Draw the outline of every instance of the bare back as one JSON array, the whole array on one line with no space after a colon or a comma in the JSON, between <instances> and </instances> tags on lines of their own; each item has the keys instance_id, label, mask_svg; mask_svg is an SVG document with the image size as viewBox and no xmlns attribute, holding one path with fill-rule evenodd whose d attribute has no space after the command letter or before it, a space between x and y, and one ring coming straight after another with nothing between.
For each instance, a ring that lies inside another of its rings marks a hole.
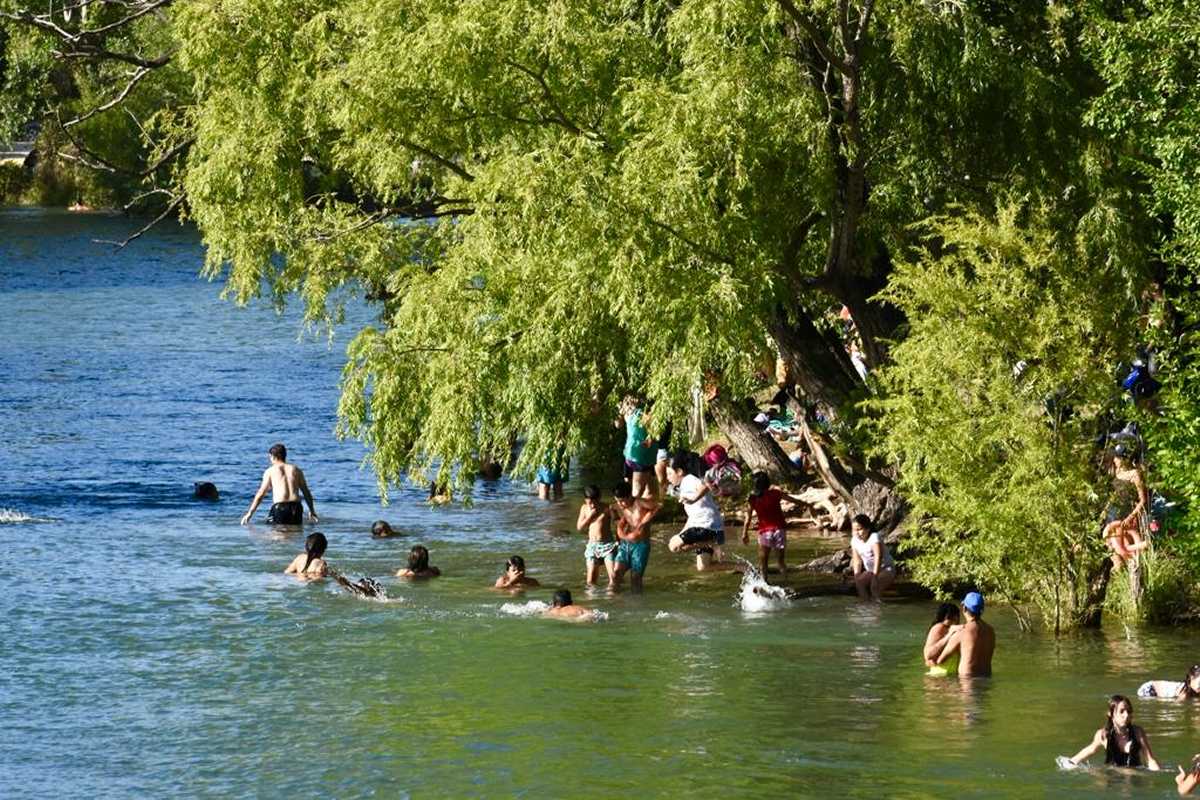
<instances>
[{"instance_id":1,"label":"bare back","mask_svg":"<svg viewBox=\"0 0 1200 800\"><path fill-rule=\"evenodd\" d=\"M988 676L992 675L992 659L995 647L995 633L993 628L981 620L977 619L968 622L959 633L961 658L959 665L958 674L963 677Z\"/></svg>"},{"instance_id":2,"label":"bare back","mask_svg":"<svg viewBox=\"0 0 1200 800\"><path fill-rule=\"evenodd\" d=\"M272 498L273 503L292 502L297 502L301 499L301 495L307 488L302 470L294 465L289 463L272 464L272 466L265 470L263 480L271 482Z\"/></svg>"}]
</instances>

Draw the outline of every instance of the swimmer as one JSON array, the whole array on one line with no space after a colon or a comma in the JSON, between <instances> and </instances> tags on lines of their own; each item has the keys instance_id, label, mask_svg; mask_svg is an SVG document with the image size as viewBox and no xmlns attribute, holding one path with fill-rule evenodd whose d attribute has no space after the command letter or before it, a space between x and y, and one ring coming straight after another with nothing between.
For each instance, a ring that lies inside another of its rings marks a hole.
<instances>
[{"instance_id":1,"label":"swimmer","mask_svg":"<svg viewBox=\"0 0 1200 800\"><path fill-rule=\"evenodd\" d=\"M262 482L248 510L241 519L242 526L249 522L268 490L272 492L273 504L268 514L268 523L283 525L301 525L303 521L303 510L300 500L301 494L309 507L309 521L315 524L318 520L313 499L302 470L298 467L286 462L287 450L283 443L276 443L268 450L271 465L263 474Z\"/></svg>"},{"instance_id":2,"label":"swimmer","mask_svg":"<svg viewBox=\"0 0 1200 800\"><path fill-rule=\"evenodd\" d=\"M967 620L960 629L951 634L936 661L937 666L943 666L958 654L960 658L958 673L959 677L992 676L992 659L995 647L995 633L993 628L981 619L985 604L983 596L977 592L970 592L963 599L962 610Z\"/></svg>"},{"instance_id":3,"label":"swimmer","mask_svg":"<svg viewBox=\"0 0 1200 800\"><path fill-rule=\"evenodd\" d=\"M1142 698L1158 698L1176 700L1194 699L1200 696L1200 663L1191 667L1187 673L1183 682L1177 682L1165 680L1152 680L1144 683L1137 689L1137 697Z\"/></svg>"},{"instance_id":4,"label":"swimmer","mask_svg":"<svg viewBox=\"0 0 1200 800\"><path fill-rule=\"evenodd\" d=\"M600 563L604 564L607 572L609 588L613 587L615 582L616 552L619 545L612 533L611 526L612 515L600 502L600 489L595 485L588 485L584 491L584 500L580 508L577 523L577 531L588 533L588 539L585 549L585 577L587 587L594 587L597 581Z\"/></svg>"},{"instance_id":5,"label":"swimmer","mask_svg":"<svg viewBox=\"0 0 1200 800\"><path fill-rule=\"evenodd\" d=\"M1182 796L1189 794L1200 782L1200 753L1193 756L1189 771L1185 770L1183 766L1178 766L1178 773L1175 778L1178 794Z\"/></svg>"},{"instance_id":6,"label":"swimmer","mask_svg":"<svg viewBox=\"0 0 1200 800\"><path fill-rule=\"evenodd\" d=\"M650 554L650 522L659 509L658 502L650 498L634 497L629 484L621 483L614 490L614 502L609 509L617 523L616 532L618 543L615 560L612 589L620 588L625 572L630 572L631 589L639 593L643 587L643 578Z\"/></svg>"},{"instance_id":7,"label":"swimmer","mask_svg":"<svg viewBox=\"0 0 1200 800\"><path fill-rule=\"evenodd\" d=\"M396 531L384 520L376 520L372 526L372 536L376 538L386 538L401 535Z\"/></svg>"},{"instance_id":8,"label":"swimmer","mask_svg":"<svg viewBox=\"0 0 1200 800\"><path fill-rule=\"evenodd\" d=\"M406 578L428 578L440 576L440 570L436 567L429 565L429 551L423 545L415 545L411 549L408 559L408 566L397 571L396 576Z\"/></svg>"},{"instance_id":9,"label":"swimmer","mask_svg":"<svg viewBox=\"0 0 1200 800\"><path fill-rule=\"evenodd\" d=\"M328 568L323 556L327 547L327 540L325 536L317 531L308 536L305 542L305 553L298 555L285 570L285 574L294 574L301 579L308 580L326 577L328 573Z\"/></svg>"},{"instance_id":10,"label":"swimmer","mask_svg":"<svg viewBox=\"0 0 1200 800\"><path fill-rule=\"evenodd\" d=\"M678 488L678 496L687 516L684 529L669 540L668 549L674 553L692 550L696 551L696 567L699 572L709 568L713 560L720 561L720 551L725 539L722 514L712 494L712 485L688 472L689 458L681 453L673 458L667 471L668 479L671 485Z\"/></svg>"},{"instance_id":11,"label":"swimmer","mask_svg":"<svg viewBox=\"0 0 1200 800\"><path fill-rule=\"evenodd\" d=\"M1132 706L1129 699L1121 695L1113 695L1109 701L1108 715L1104 727L1096 731L1091 743L1070 759L1072 764L1077 765L1103 748L1105 755L1105 764L1122 767L1139 767L1144 765L1153 770L1160 769L1142 728L1132 724Z\"/></svg>"},{"instance_id":12,"label":"swimmer","mask_svg":"<svg viewBox=\"0 0 1200 800\"><path fill-rule=\"evenodd\" d=\"M215 484L208 482L196 482L194 485L194 499L213 501L219 501L219 493Z\"/></svg>"},{"instance_id":13,"label":"swimmer","mask_svg":"<svg viewBox=\"0 0 1200 800\"><path fill-rule=\"evenodd\" d=\"M935 667L937 658L945 647L952 635L962 628L960 621L961 617L958 607L952 603L942 603L937 610L934 621L929 629L923 651L924 663L929 667ZM947 674L952 670L949 664L943 669L943 674ZM952 667L957 670L957 662Z\"/></svg>"},{"instance_id":14,"label":"swimmer","mask_svg":"<svg viewBox=\"0 0 1200 800\"><path fill-rule=\"evenodd\" d=\"M524 559L518 555L513 555L507 560L505 573L496 580L493 588L518 590L528 587L536 587L541 585L536 579L529 577L525 574L526 570Z\"/></svg>"},{"instance_id":15,"label":"swimmer","mask_svg":"<svg viewBox=\"0 0 1200 800\"><path fill-rule=\"evenodd\" d=\"M595 621L595 616L591 610L573 603L570 591L566 589L559 589L554 594L552 606L544 612L544 616L578 622Z\"/></svg>"}]
</instances>

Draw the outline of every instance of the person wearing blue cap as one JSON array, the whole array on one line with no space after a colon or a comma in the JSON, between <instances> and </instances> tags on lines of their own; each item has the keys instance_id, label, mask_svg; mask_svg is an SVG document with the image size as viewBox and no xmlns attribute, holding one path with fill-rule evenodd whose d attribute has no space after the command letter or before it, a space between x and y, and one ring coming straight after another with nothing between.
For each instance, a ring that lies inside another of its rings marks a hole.
<instances>
[{"instance_id":1,"label":"person wearing blue cap","mask_svg":"<svg viewBox=\"0 0 1200 800\"><path fill-rule=\"evenodd\" d=\"M965 621L962 627L950 637L936 661L938 665L944 664L953 657L955 653L961 654L957 673L961 677L991 676L991 664L995 646L995 633L993 628L981 619L985 605L983 595L973 590L963 598L962 605Z\"/></svg>"}]
</instances>

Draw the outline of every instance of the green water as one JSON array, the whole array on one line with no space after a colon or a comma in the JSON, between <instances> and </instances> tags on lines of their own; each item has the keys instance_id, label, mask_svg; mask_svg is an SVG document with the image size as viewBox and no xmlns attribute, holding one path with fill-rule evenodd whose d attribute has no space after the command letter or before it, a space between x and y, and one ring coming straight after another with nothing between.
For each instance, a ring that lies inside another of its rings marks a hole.
<instances>
[{"instance_id":1,"label":"green water","mask_svg":"<svg viewBox=\"0 0 1200 800\"><path fill-rule=\"evenodd\" d=\"M735 606L737 575L700 575L663 545L678 524L658 524L644 595L583 597L583 539L573 529L582 477L577 469L567 502L543 504L518 480L478 484L474 508L429 509L419 489L399 489L382 509L371 476L359 470L362 448L331 435L344 334L333 345L295 340L300 319L221 303L217 286L196 279L202 254L192 231L168 227L119 254L93 240L122 238L126 221L30 211L0 213L0 441L0 765L0 798L317 797L360 798L862 797L1171 797L1170 774L1057 771L1053 757L1081 750L1101 724L1110 692L1133 693L1146 678L1179 679L1196 658L1193 629L1107 629L1060 639L1021 632L1003 607L986 612L999 633L994 678L966 683L923 677L919 653L935 607L924 600L865 606L845 596L806 600L773 612L750 614ZM237 525L265 465L265 448L285 439L316 492L331 563L349 573L382 577L394 599L383 604L347 597L327 582L305 585L280 573L302 546L302 536ZM1135 699L1135 714L1161 763L1185 763L1200 746L1200 708ZM509 613L561 584L608 617L598 624L572 624ZM510 554L520 553L547 588L517 599L488 589ZM427 544L446 577L413 585L390 578L413 543ZM215 480L224 499L213 506L189 500L192 480ZM830 541L792 538L791 561L830 548ZM383 516L406 536L373 541L369 524ZM370 313L351 307L351 320L362 323Z\"/></svg>"}]
</instances>

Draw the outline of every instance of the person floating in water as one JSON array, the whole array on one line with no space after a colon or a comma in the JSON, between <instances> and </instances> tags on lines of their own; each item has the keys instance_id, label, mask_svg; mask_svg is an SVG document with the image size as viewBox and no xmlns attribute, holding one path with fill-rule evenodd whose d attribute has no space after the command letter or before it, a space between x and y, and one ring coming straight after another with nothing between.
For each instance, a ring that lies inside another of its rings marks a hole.
<instances>
[{"instance_id":1,"label":"person floating in water","mask_svg":"<svg viewBox=\"0 0 1200 800\"><path fill-rule=\"evenodd\" d=\"M428 578L440 576L440 570L436 567L429 564L429 550L421 545L416 545L411 548L406 568L402 568L396 573L396 577L411 578Z\"/></svg>"},{"instance_id":2,"label":"person floating in water","mask_svg":"<svg viewBox=\"0 0 1200 800\"><path fill-rule=\"evenodd\" d=\"M305 553L296 556L285 570L285 574L293 574L302 579L308 580L327 577L329 570L323 556L327 547L327 539L322 533L314 532L307 537L305 543Z\"/></svg>"},{"instance_id":3,"label":"person floating in water","mask_svg":"<svg viewBox=\"0 0 1200 800\"><path fill-rule=\"evenodd\" d=\"M658 501L642 497L634 497L629 484L621 483L614 490L613 515L617 522L616 533L618 541L611 588L619 588L626 572L630 573L631 589L637 592L642 590L644 573L648 563L650 552L650 522L659 509Z\"/></svg>"},{"instance_id":4,"label":"person floating in water","mask_svg":"<svg viewBox=\"0 0 1200 800\"><path fill-rule=\"evenodd\" d=\"M702 571L709 567L713 560L720 561L720 552L725 540L722 515L711 491L712 485L688 472L689 460L685 454L677 454L672 460L667 474L669 482L678 489L678 496L687 516L684 529L669 540L668 549L674 553L692 550L696 552L696 569Z\"/></svg>"},{"instance_id":5,"label":"person floating in water","mask_svg":"<svg viewBox=\"0 0 1200 800\"><path fill-rule=\"evenodd\" d=\"M518 590L523 588L540 586L539 582L535 579L526 575L526 566L523 557L514 554L507 560L505 573L496 580L493 588L502 589L511 589Z\"/></svg>"},{"instance_id":6,"label":"person floating in water","mask_svg":"<svg viewBox=\"0 0 1200 800\"><path fill-rule=\"evenodd\" d=\"M795 503L802 503L799 498L786 494L771 484L770 477L763 471L753 473L753 488L747 503L742 534L742 544L749 544L749 529L753 517L757 516L757 536L760 570L764 581L767 581L769 557L773 550L777 555L777 560L781 576L786 577L787 569L785 560L786 546L786 523L780 501L785 498Z\"/></svg>"},{"instance_id":7,"label":"person floating in water","mask_svg":"<svg viewBox=\"0 0 1200 800\"><path fill-rule=\"evenodd\" d=\"M947 602L940 605L935 615L935 619L928 631L923 651L923 658L926 666L930 667L930 674L945 675L957 671L958 659L954 657L943 666L937 666L937 659L953 634L961 629L961 616L958 608L955 604Z\"/></svg>"},{"instance_id":8,"label":"person floating in water","mask_svg":"<svg viewBox=\"0 0 1200 800\"><path fill-rule=\"evenodd\" d=\"M1200 663L1191 667L1185 676L1185 680L1181 682L1162 680L1155 680L1147 681L1138 688L1137 693L1138 698L1159 698L1177 700L1194 699L1200 697Z\"/></svg>"},{"instance_id":9,"label":"person floating in water","mask_svg":"<svg viewBox=\"0 0 1200 800\"><path fill-rule=\"evenodd\" d=\"M386 538L401 535L391 527L390 524L383 520L376 520L372 526L372 536L376 538Z\"/></svg>"},{"instance_id":10,"label":"person floating in water","mask_svg":"<svg viewBox=\"0 0 1200 800\"><path fill-rule=\"evenodd\" d=\"M866 514L858 514L853 519L851 529L851 565L855 586L860 599L880 602L882 593L895 581L894 561L887 547L879 533L871 530L873 526L872 520Z\"/></svg>"},{"instance_id":11,"label":"person floating in water","mask_svg":"<svg viewBox=\"0 0 1200 800\"><path fill-rule=\"evenodd\" d=\"M544 612L544 616L578 622L595 620L595 615L591 610L573 603L570 591L566 589L559 589L554 593L552 605Z\"/></svg>"},{"instance_id":12,"label":"person floating in water","mask_svg":"<svg viewBox=\"0 0 1200 800\"><path fill-rule=\"evenodd\" d=\"M577 523L577 531L588 533L588 540L585 547L586 585L591 588L596 585L600 563L604 564L608 577L608 584L611 589L614 585L614 576L616 564L616 552L619 545L611 530L611 511L600 503L600 489L595 485L588 485L584 491L584 500L580 508Z\"/></svg>"},{"instance_id":13,"label":"person floating in water","mask_svg":"<svg viewBox=\"0 0 1200 800\"><path fill-rule=\"evenodd\" d=\"M943 666L958 654L959 658L958 675L962 677L983 677L990 676L992 672L992 659L995 647L995 633L993 628L981 619L985 604L983 596L977 592L970 592L962 600L962 610L967 620L960 629L951 634L936 661L937 666Z\"/></svg>"},{"instance_id":14,"label":"person floating in water","mask_svg":"<svg viewBox=\"0 0 1200 800\"><path fill-rule=\"evenodd\" d=\"M1097 730L1091 743L1070 759L1071 763L1077 765L1102 749L1105 753L1105 764L1122 767L1136 767L1145 766L1152 770L1159 770L1160 766L1154 757L1143 728L1132 724L1133 709L1129 699L1121 695L1113 695L1109 701L1107 718L1104 727Z\"/></svg>"},{"instance_id":15,"label":"person floating in water","mask_svg":"<svg viewBox=\"0 0 1200 800\"><path fill-rule=\"evenodd\" d=\"M196 499L210 501L219 501L220 497L217 487L211 482L195 482L193 497Z\"/></svg>"},{"instance_id":16,"label":"person floating in water","mask_svg":"<svg viewBox=\"0 0 1200 800\"><path fill-rule=\"evenodd\" d=\"M276 442L268 451L271 466L264 471L261 484L248 510L241 519L241 525L248 524L268 491L272 493L273 503L267 518L269 523L283 525L301 525L303 521L303 508L300 501L301 494L308 505L310 523L318 522L313 499L301 468L286 462L287 452L285 445Z\"/></svg>"}]
</instances>

